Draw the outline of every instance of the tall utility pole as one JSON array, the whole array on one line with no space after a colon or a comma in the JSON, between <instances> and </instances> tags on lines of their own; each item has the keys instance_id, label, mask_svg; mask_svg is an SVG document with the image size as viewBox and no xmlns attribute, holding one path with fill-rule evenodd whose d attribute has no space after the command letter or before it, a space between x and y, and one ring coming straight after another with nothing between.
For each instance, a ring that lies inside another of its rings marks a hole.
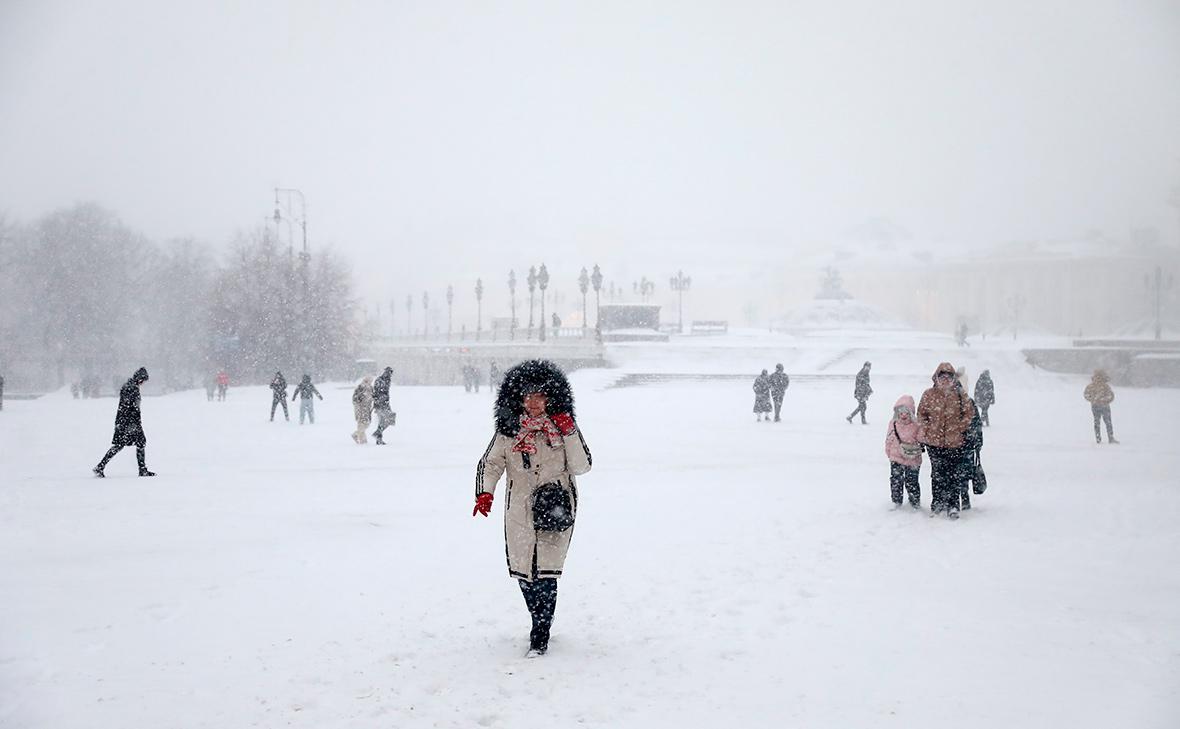
<instances>
[{"instance_id":1,"label":"tall utility pole","mask_svg":"<svg viewBox=\"0 0 1180 729\"><path fill-rule=\"evenodd\" d=\"M515 296L516 278L514 271L510 269L508 277L508 285L510 292L511 322L510 320L510 340L514 340L516 324Z\"/></svg>"},{"instance_id":2,"label":"tall utility pole","mask_svg":"<svg viewBox=\"0 0 1180 729\"><path fill-rule=\"evenodd\" d=\"M542 263L537 276L537 282L541 291L541 300L540 337L540 341L544 342L546 338L546 332L547 326L545 316L545 292L549 282L549 274L544 263Z\"/></svg>"},{"instance_id":3,"label":"tall utility pole","mask_svg":"<svg viewBox=\"0 0 1180 729\"><path fill-rule=\"evenodd\" d=\"M448 310L448 318L447 341L450 341L452 332L452 320L453 302L454 294L452 285L448 285L446 293L446 299Z\"/></svg>"},{"instance_id":4,"label":"tall utility pole","mask_svg":"<svg viewBox=\"0 0 1180 729\"><path fill-rule=\"evenodd\" d=\"M1154 318L1154 340L1160 340L1162 333L1162 323L1161 318L1163 293L1171 289L1174 279L1170 273L1165 278L1161 266L1157 265L1154 271L1154 277L1150 274L1145 275L1145 287L1152 297Z\"/></svg>"},{"instance_id":5,"label":"tall utility pole","mask_svg":"<svg viewBox=\"0 0 1180 729\"><path fill-rule=\"evenodd\" d=\"M670 279L670 286L678 295L678 325L679 333L684 334L683 321L683 295L691 286L691 277L686 277L682 271L678 270L676 275Z\"/></svg>"},{"instance_id":6,"label":"tall utility pole","mask_svg":"<svg viewBox=\"0 0 1180 729\"><path fill-rule=\"evenodd\" d=\"M534 304L534 292L537 282L537 274L535 266L530 266L528 276L526 280L528 285L529 293L529 312L528 339L531 339L534 322L533 316Z\"/></svg>"},{"instance_id":7,"label":"tall utility pole","mask_svg":"<svg viewBox=\"0 0 1180 729\"><path fill-rule=\"evenodd\" d=\"M600 305L600 294L603 282L603 277L598 264L594 264L591 276L591 282L593 286L596 298L596 331L601 338Z\"/></svg>"},{"instance_id":8,"label":"tall utility pole","mask_svg":"<svg viewBox=\"0 0 1180 729\"><path fill-rule=\"evenodd\" d=\"M484 290L481 278L478 278L474 289L477 301L477 323L476 340L479 341L481 337L482 325L482 298Z\"/></svg>"},{"instance_id":9,"label":"tall utility pole","mask_svg":"<svg viewBox=\"0 0 1180 729\"><path fill-rule=\"evenodd\" d=\"M587 269L583 266L578 279L579 289L582 296L582 323L583 337L585 337L588 328L586 299L590 281Z\"/></svg>"}]
</instances>

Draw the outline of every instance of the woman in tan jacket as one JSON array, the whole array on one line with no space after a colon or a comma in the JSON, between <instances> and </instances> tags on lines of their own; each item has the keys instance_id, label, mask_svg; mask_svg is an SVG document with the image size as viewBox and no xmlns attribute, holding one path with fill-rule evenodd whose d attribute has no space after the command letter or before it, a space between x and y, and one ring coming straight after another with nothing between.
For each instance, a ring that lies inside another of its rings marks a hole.
<instances>
[{"instance_id":1,"label":"woman in tan jacket","mask_svg":"<svg viewBox=\"0 0 1180 729\"><path fill-rule=\"evenodd\" d=\"M961 387L956 386L956 370L951 364L944 362L939 365L932 378L934 385L923 393L918 407L919 437L925 446L931 462L932 516L944 511L949 519L959 518L959 500L955 496L965 489L971 474L972 449L967 445L965 436L975 413L974 406Z\"/></svg>"},{"instance_id":2,"label":"woman in tan jacket","mask_svg":"<svg viewBox=\"0 0 1180 729\"><path fill-rule=\"evenodd\" d=\"M1083 396L1091 405L1096 442L1101 444L1101 421L1104 420L1109 443L1114 444L1120 443L1113 437L1113 431L1110 406L1114 399L1114 393L1109 384L1109 376L1103 369L1097 369L1093 374L1091 381L1084 390Z\"/></svg>"},{"instance_id":3,"label":"woman in tan jacket","mask_svg":"<svg viewBox=\"0 0 1180 729\"><path fill-rule=\"evenodd\" d=\"M532 619L529 656L543 655L547 650L557 597L557 578L562 575L576 517L579 497L575 477L591 470L591 455L573 419L573 395L565 375L552 362L532 359L507 370L497 396L495 433L477 467L474 514L489 515L496 487L502 475L507 474L504 512L506 549L509 575L517 579Z\"/></svg>"}]
</instances>

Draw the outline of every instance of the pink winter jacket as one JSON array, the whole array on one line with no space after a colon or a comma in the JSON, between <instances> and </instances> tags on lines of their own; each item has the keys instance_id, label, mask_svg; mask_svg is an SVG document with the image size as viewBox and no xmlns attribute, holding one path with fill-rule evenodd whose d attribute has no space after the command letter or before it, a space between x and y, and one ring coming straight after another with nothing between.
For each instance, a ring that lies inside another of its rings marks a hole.
<instances>
[{"instance_id":1,"label":"pink winter jacket","mask_svg":"<svg viewBox=\"0 0 1180 729\"><path fill-rule=\"evenodd\" d=\"M914 456L906 456L902 449L902 442L908 446L919 446L919 425L916 419L914 399L908 395L904 395L897 400L894 406L895 411L900 407L904 407L908 412L908 419L901 419L895 414L894 418L888 423L885 444L885 451L890 461L912 468L920 468L922 461L922 455L920 451Z\"/></svg>"}]
</instances>

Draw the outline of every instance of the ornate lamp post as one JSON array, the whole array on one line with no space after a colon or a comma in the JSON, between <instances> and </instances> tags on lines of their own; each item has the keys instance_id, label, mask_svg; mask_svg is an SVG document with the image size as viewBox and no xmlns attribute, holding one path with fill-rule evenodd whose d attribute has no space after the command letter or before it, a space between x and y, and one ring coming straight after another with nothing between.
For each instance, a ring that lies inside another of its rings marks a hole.
<instances>
[{"instance_id":1,"label":"ornate lamp post","mask_svg":"<svg viewBox=\"0 0 1180 729\"><path fill-rule=\"evenodd\" d=\"M587 323L587 312L586 299L589 286L589 276L586 268L582 267L578 280L579 287L582 297L582 322L583 338L588 330Z\"/></svg>"},{"instance_id":2,"label":"ornate lamp post","mask_svg":"<svg viewBox=\"0 0 1180 729\"><path fill-rule=\"evenodd\" d=\"M683 334L683 293L691 288L691 277L686 277L682 271L678 270L676 275L670 279L670 286L678 295L678 328L680 333Z\"/></svg>"},{"instance_id":3,"label":"ornate lamp post","mask_svg":"<svg viewBox=\"0 0 1180 729\"><path fill-rule=\"evenodd\" d=\"M429 295L425 290L422 295L423 321L424 323L423 336L424 341L428 336L428 313Z\"/></svg>"},{"instance_id":4,"label":"ornate lamp post","mask_svg":"<svg viewBox=\"0 0 1180 729\"><path fill-rule=\"evenodd\" d=\"M477 327L476 338L478 342L481 336L482 324L482 299L484 288L482 283L482 279L478 278L474 289L477 301Z\"/></svg>"},{"instance_id":5,"label":"ornate lamp post","mask_svg":"<svg viewBox=\"0 0 1180 729\"><path fill-rule=\"evenodd\" d=\"M407 294L406 301L407 327L407 338L413 338L412 325L412 315L413 297L411 294Z\"/></svg>"},{"instance_id":6,"label":"ornate lamp post","mask_svg":"<svg viewBox=\"0 0 1180 729\"><path fill-rule=\"evenodd\" d=\"M533 314L534 302L534 292L537 282L537 274L535 266L530 266L528 276L526 280L528 285L529 293L529 314L528 337L531 341L532 332L534 324Z\"/></svg>"},{"instance_id":7,"label":"ornate lamp post","mask_svg":"<svg viewBox=\"0 0 1180 729\"><path fill-rule=\"evenodd\" d=\"M603 278L599 266L595 263L591 277L591 281L596 297L596 330L600 335L601 330L600 321L600 294L603 282Z\"/></svg>"},{"instance_id":8,"label":"ornate lamp post","mask_svg":"<svg viewBox=\"0 0 1180 729\"><path fill-rule=\"evenodd\" d=\"M447 340L450 341L452 333L452 326L453 302L454 294L452 285L448 285L446 293L446 300L448 308L448 321Z\"/></svg>"},{"instance_id":9,"label":"ornate lamp post","mask_svg":"<svg viewBox=\"0 0 1180 729\"><path fill-rule=\"evenodd\" d=\"M650 295L654 293L655 285L653 281L649 281L644 275L639 282L633 282L633 292L637 294L641 297L641 301L645 303Z\"/></svg>"},{"instance_id":10,"label":"ornate lamp post","mask_svg":"<svg viewBox=\"0 0 1180 729\"><path fill-rule=\"evenodd\" d=\"M396 301L392 297L389 302L389 307L391 318L390 317L391 326L390 337L396 337Z\"/></svg>"},{"instance_id":11,"label":"ornate lamp post","mask_svg":"<svg viewBox=\"0 0 1180 729\"><path fill-rule=\"evenodd\" d=\"M511 310L510 333L510 340L514 340L514 336L516 325L515 298L516 277L514 271L510 269L508 277L508 284L510 292L510 306Z\"/></svg>"},{"instance_id":12,"label":"ornate lamp post","mask_svg":"<svg viewBox=\"0 0 1180 729\"><path fill-rule=\"evenodd\" d=\"M1154 340L1160 340L1162 332L1161 315L1163 293L1170 290L1173 284L1173 278L1170 274L1164 277L1161 266L1157 265L1153 276L1149 274L1144 276L1145 287L1153 299L1154 327Z\"/></svg>"},{"instance_id":13,"label":"ornate lamp post","mask_svg":"<svg viewBox=\"0 0 1180 729\"><path fill-rule=\"evenodd\" d=\"M539 334L540 341L545 341L546 337L545 298L545 294L549 281L549 274L544 263L542 263L537 276L537 282L541 291L541 313Z\"/></svg>"}]
</instances>

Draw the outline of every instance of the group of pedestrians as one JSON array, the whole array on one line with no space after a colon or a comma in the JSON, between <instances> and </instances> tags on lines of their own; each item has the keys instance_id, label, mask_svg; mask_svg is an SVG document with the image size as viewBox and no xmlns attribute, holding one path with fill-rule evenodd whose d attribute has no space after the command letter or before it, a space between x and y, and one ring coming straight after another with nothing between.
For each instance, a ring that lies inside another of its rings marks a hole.
<instances>
[{"instance_id":1,"label":"group of pedestrians","mask_svg":"<svg viewBox=\"0 0 1180 729\"><path fill-rule=\"evenodd\" d=\"M789 386L789 376L785 373L783 364L779 363L775 368L775 372L771 374L764 368L754 382L753 389L755 394L754 411L757 421L771 422L770 414L773 410L773 422L781 422L781 410L786 391Z\"/></svg>"},{"instance_id":2,"label":"group of pedestrians","mask_svg":"<svg viewBox=\"0 0 1180 729\"><path fill-rule=\"evenodd\" d=\"M396 423L396 413L392 411L390 403L390 390L392 375L392 368L387 366L375 381L370 377L364 377L353 392L352 399L357 428L351 436L358 445L368 443L367 430L372 421L372 416L375 412L379 422L373 433L376 445L385 445L383 438L384 431Z\"/></svg>"},{"instance_id":3,"label":"group of pedestrians","mask_svg":"<svg viewBox=\"0 0 1180 729\"><path fill-rule=\"evenodd\" d=\"M211 402L215 400L221 402L225 401L227 395L229 384L229 375L224 369L206 378L205 385L207 400Z\"/></svg>"}]
</instances>

